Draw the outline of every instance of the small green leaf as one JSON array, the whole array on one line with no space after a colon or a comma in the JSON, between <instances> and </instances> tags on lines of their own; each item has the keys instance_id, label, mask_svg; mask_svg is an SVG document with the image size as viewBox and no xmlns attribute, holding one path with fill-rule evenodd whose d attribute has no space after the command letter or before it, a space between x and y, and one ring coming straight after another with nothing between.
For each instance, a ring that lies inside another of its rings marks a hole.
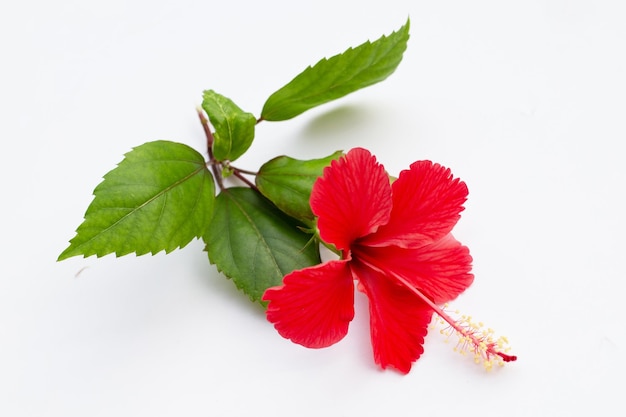
<instances>
[{"instance_id":1,"label":"small green leaf","mask_svg":"<svg viewBox=\"0 0 626 417\"><path fill-rule=\"evenodd\" d=\"M409 20L397 31L388 36L384 36L373 42L367 42L355 48L350 48L343 53L332 57L328 59L324 58L312 67L306 69L286 85L271 95L265 103L261 115L261 119L271 121L277 121L290 119L314 107L339 98L360 89L382 81L394 72L402 59L408 41L410 21Z\"/></svg>"},{"instance_id":2,"label":"small green leaf","mask_svg":"<svg viewBox=\"0 0 626 417\"><path fill-rule=\"evenodd\" d=\"M314 225L314 217L309 204L310 196L313 185L317 178L321 176L324 168L330 164L332 160L338 159L343 153L338 151L333 154L324 158L311 160L299 160L284 156L280 156L269 161L261 167L256 177L256 184L260 192L277 206L280 210L310 226Z\"/></svg>"},{"instance_id":3,"label":"small green leaf","mask_svg":"<svg viewBox=\"0 0 626 417\"><path fill-rule=\"evenodd\" d=\"M58 261L78 255L88 256L95 255L99 257L112 253L121 256L133 252L139 255L150 253L154 254L162 250L168 252L188 244L193 238L202 236L210 220L215 199L215 187L213 179L205 164L203 156L191 148L183 144L165 141L155 141L138 146L125 155L125 159L114 169L105 175L103 180L94 190L94 199L86 211L84 222L78 227L76 236L71 240L68 248L59 255Z\"/></svg>"},{"instance_id":4,"label":"small green leaf","mask_svg":"<svg viewBox=\"0 0 626 417\"><path fill-rule=\"evenodd\" d=\"M259 301L267 288L281 284L284 275L294 270L321 263L318 244L309 244L312 236L300 231L296 222L279 210L255 191L246 187L234 187L225 189L218 195L213 216L204 238L209 259L220 271L233 280L237 287L250 297L252 301Z\"/></svg>"},{"instance_id":5,"label":"small green leaf","mask_svg":"<svg viewBox=\"0 0 626 417\"><path fill-rule=\"evenodd\" d=\"M215 129L214 136L215 142L213 148L214 157L219 161L233 161L240 157L250 146L253 141L255 133L256 118L253 114L245 112L241 109L229 99L211 90L204 91L202 106L208 116L211 123Z\"/></svg>"}]
</instances>

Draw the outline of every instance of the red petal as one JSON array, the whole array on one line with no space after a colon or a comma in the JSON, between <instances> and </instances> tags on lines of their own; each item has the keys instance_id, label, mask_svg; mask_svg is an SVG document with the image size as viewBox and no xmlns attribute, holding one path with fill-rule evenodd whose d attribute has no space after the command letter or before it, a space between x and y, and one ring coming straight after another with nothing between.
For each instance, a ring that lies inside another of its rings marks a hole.
<instances>
[{"instance_id":1,"label":"red petal","mask_svg":"<svg viewBox=\"0 0 626 417\"><path fill-rule=\"evenodd\" d=\"M359 247L354 249L353 256L386 274L392 276L397 274L409 282L437 304L445 303L455 298L471 285L474 277L471 273L472 263L472 258L467 247L463 246L450 234L435 242L416 249L408 249L396 247L364 248Z\"/></svg>"},{"instance_id":2,"label":"red petal","mask_svg":"<svg viewBox=\"0 0 626 417\"><path fill-rule=\"evenodd\" d=\"M310 201L313 212L318 216L318 226L321 238L325 241L333 244L340 250L349 249L351 243L356 239L376 231L380 225L384 224L388 221L391 210L391 188L388 177L384 169L366 149L356 148L348 152L344 157L332 162L330 166L324 169L323 176L316 181L313 188Z\"/></svg>"},{"instance_id":3,"label":"red petal","mask_svg":"<svg viewBox=\"0 0 626 417\"><path fill-rule=\"evenodd\" d=\"M351 263L355 275L359 277L361 287L369 298L370 313L371 338L374 354L375 362L383 368L391 366L405 374L409 372L413 362L417 360L424 351L423 344L433 312L423 301L404 287L397 284L388 278L356 261Z\"/></svg>"},{"instance_id":4,"label":"red petal","mask_svg":"<svg viewBox=\"0 0 626 417\"><path fill-rule=\"evenodd\" d=\"M418 247L429 241L440 239L451 231L458 220L468 193L465 183L453 177L450 170L438 164L434 164L429 161L417 161L411 165L409 170L402 171L398 179L392 184L393 202L393 208L389 222L374 235L367 238L365 244L373 246L394 245L405 247Z\"/></svg>"},{"instance_id":5,"label":"red petal","mask_svg":"<svg viewBox=\"0 0 626 417\"><path fill-rule=\"evenodd\" d=\"M266 313L268 319L282 336L306 347L313 348L320 348L329 346L339 341L347 334L348 326L354 315L354 283L346 260L336 260L293 272L284 277L282 286L270 288L265 291L263 300L270 301Z\"/></svg>"}]
</instances>

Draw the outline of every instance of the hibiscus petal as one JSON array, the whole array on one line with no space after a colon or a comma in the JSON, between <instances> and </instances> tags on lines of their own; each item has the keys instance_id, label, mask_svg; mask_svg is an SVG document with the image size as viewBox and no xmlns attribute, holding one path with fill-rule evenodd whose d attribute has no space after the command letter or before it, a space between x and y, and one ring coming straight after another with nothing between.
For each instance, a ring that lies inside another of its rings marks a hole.
<instances>
[{"instance_id":1,"label":"hibiscus petal","mask_svg":"<svg viewBox=\"0 0 626 417\"><path fill-rule=\"evenodd\" d=\"M359 278L360 285L368 297L370 309L371 340L373 348L375 362L384 369L390 366L405 374L409 372L413 362L417 360L423 352L424 337L426 336L433 312L431 308L406 288L396 283L382 274L358 262L352 262L353 273Z\"/></svg>"},{"instance_id":2,"label":"hibiscus petal","mask_svg":"<svg viewBox=\"0 0 626 417\"><path fill-rule=\"evenodd\" d=\"M450 301L455 298L471 285L474 278L471 273L472 259L468 248L462 245L450 234L444 238L416 249L408 249L397 247L380 247L356 248L353 256L368 264L372 267L390 276L399 275L438 305Z\"/></svg>"},{"instance_id":3,"label":"hibiscus petal","mask_svg":"<svg viewBox=\"0 0 626 417\"><path fill-rule=\"evenodd\" d=\"M354 282L346 260L336 260L292 272L284 277L282 286L267 288L262 299L269 302L266 314L269 321L273 323L276 329L282 336L306 347L313 348L320 348L329 346L341 340L347 333L349 322L354 318Z\"/></svg>"},{"instance_id":4,"label":"hibiscus petal","mask_svg":"<svg viewBox=\"0 0 626 417\"><path fill-rule=\"evenodd\" d=\"M349 249L351 243L356 239L374 232L389 220L392 205L390 180L383 167L367 150L360 148L351 149L344 157L332 162L330 166L325 168L322 176L316 181L312 190L310 202L312 210L318 217L318 228L320 232L320 237L326 242L334 244L340 250Z\"/></svg>"},{"instance_id":5,"label":"hibiscus petal","mask_svg":"<svg viewBox=\"0 0 626 417\"><path fill-rule=\"evenodd\" d=\"M453 178L451 171L443 166L427 161L417 161L411 165L409 170L401 171L399 178L392 184L392 193L393 207L389 222L374 235L368 237L364 244L372 246L397 245L404 247L418 247L430 241L437 240L449 233L460 217L460 212L464 209L463 204L466 200L468 193L467 185L457 178Z\"/></svg>"}]
</instances>

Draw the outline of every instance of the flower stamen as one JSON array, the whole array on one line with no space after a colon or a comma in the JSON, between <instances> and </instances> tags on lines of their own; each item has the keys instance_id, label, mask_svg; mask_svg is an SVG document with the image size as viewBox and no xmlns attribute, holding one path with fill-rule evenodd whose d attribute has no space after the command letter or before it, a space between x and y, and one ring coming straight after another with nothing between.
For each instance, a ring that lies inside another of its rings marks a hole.
<instances>
[{"instance_id":1,"label":"flower stamen","mask_svg":"<svg viewBox=\"0 0 626 417\"><path fill-rule=\"evenodd\" d=\"M440 330L440 333L448 339L454 335L458 340L454 350L464 355L468 353L472 354L475 363L480 364L481 362L487 371L492 370L494 365L502 366L507 362L515 361L518 357L509 354L508 340L505 336L495 337L495 331L491 328L486 328L482 322L475 322L471 316L461 315L460 319L454 320L447 311L448 305L447 304L437 311L439 318L435 321L439 324L447 326ZM459 314L458 309L455 314Z\"/></svg>"},{"instance_id":2,"label":"flower stamen","mask_svg":"<svg viewBox=\"0 0 626 417\"><path fill-rule=\"evenodd\" d=\"M490 328L485 328L483 322L475 322L471 316L462 315L456 320L451 317L446 310L448 307L447 303L442 308L438 306L427 297L419 290L413 286L403 278L398 275L394 276L412 292L433 309L435 313L439 316L436 320L440 324L446 326L439 331L448 339L454 335L458 337L457 343L454 349L462 355L469 353L473 355L474 362L478 364L482 363L485 369L489 371L493 369L494 365L502 366L507 362L517 361L517 356L509 354L510 348L508 345L508 340L505 336L501 336L496 339L494 330ZM459 314L458 309L455 314Z\"/></svg>"}]
</instances>

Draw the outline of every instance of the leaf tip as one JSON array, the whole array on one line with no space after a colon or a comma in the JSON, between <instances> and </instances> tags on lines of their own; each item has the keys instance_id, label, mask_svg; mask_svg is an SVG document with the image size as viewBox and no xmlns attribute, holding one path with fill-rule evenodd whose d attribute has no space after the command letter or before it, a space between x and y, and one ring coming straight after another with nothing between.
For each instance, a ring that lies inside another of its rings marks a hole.
<instances>
[{"instance_id":1,"label":"leaf tip","mask_svg":"<svg viewBox=\"0 0 626 417\"><path fill-rule=\"evenodd\" d=\"M69 258L72 255L68 255L66 254L67 250L65 251L64 251L57 257L56 262L59 262Z\"/></svg>"},{"instance_id":2,"label":"leaf tip","mask_svg":"<svg viewBox=\"0 0 626 417\"><path fill-rule=\"evenodd\" d=\"M70 245L58 255L57 260L57 262L59 262L78 255L80 254L76 252L74 245L73 245L70 240Z\"/></svg>"}]
</instances>

